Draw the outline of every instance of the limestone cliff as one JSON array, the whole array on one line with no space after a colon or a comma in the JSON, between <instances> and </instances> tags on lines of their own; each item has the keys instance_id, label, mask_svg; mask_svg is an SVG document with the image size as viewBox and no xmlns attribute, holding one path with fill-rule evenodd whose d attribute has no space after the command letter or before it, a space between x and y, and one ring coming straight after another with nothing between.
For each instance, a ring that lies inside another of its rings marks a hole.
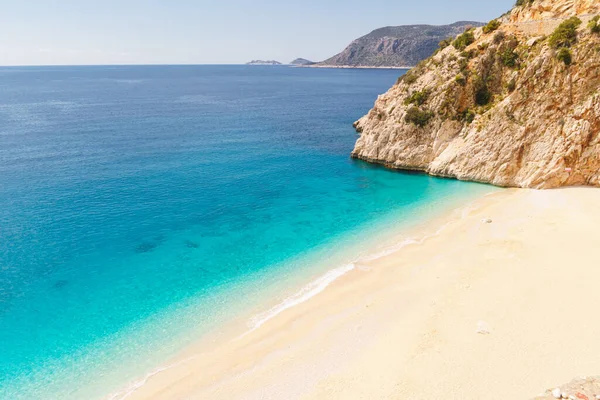
<instances>
[{"instance_id":1,"label":"limestone cliff","mask_svg":"<svg viewBox=\"0 0 600 400\"><path fill-rule=\"evenodd\" d=\"M600 185L600 33L588 24L599 11L600 0L524 0L509 13L486 27L475 29L462 35L451 44L446 42L437 53L406 74L385 94L379 97L373 109L354 124L360 136L352 153L353 157L399 169L420 170L435 175L515 187L550 188L572 185ZM572 33L560 23L575 15L579 17L581 24L571 24Z\"/></svg>"}]
</instances>

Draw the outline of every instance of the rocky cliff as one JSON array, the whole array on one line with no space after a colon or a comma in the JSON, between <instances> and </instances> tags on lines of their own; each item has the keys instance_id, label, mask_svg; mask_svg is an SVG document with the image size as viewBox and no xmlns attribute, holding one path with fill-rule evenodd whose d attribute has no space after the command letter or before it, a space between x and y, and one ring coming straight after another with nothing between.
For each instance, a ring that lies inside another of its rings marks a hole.
<instances>
[{"instance_id":1,"label":"rocky cliff","mask_svg":"<svg viewBox=\"0 0 600 400\"><path fill-rule=\"evenodd\" d=\"M433 54L441 40L451 37L463 32L467 27L483 25L478 22L458 22L453 24L440 26L424 25L393 26L381 28L355 40L340 53L318 64L320 66L373 67L409 67L414 65Z\"/></svg>"},{"instance_id":2,"label":"rocky cliff","mask_svg":"<svg viewBox=\"0 0 600 400\"><path fill-rule=\"evenodd\" d=\"M429 174L515 187L548 188L572 185L600 185L600 32L600 22L593 16L598 12L599 0L523 0L511 12L484 27L465 32L452 42L444 42L436 54L407 73L385 94L379 97L373 109L354 124L360 136L352 153L353 157L385 165L391 168L425 171Z\"/></svg>"}]
</instances>

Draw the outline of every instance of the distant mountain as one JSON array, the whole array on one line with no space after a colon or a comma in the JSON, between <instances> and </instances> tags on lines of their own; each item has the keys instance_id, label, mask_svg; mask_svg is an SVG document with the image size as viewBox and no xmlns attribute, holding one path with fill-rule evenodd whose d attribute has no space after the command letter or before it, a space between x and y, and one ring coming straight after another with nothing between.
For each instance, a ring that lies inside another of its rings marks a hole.
<instances>
[{"instance_id":1,"label":"distant mountain","mask_svg":"<svg viewBox=\"0 0 600 400\"><path fill-rule=\"evenodd\" d=\"M283 64L279 62L274 60L265 60L267 61L261 60L253 60L250 62L246 63L246 65L281 65Z\"/></svg>"},{"instance_id":2,"label":"distant mountain","mask_svg":"<svg viewBox=\"0 0 600 400\"><path fill-rule=\"evenodd\" d=\"M432 55L442 40L451 37L455 37L469 27L478 27L484 25L478 22L463 21L448 25L437 26L427 25L411 25L380 28L368 34L353 41L347 48L337 55L317 64L317 66L386 67L400 67L413 66Z\"/></svg>"},{"instance_id":3,"label":"distant mountain","mask_svg":"<svg viewBox=\"0 0 600 400\"><path fill-rule=\"evenodd\" d=\"M290 65L302 66L311 65L315 64L315 62L302 58L298 58L290 62Z\"/></svg>"}]
</instances>

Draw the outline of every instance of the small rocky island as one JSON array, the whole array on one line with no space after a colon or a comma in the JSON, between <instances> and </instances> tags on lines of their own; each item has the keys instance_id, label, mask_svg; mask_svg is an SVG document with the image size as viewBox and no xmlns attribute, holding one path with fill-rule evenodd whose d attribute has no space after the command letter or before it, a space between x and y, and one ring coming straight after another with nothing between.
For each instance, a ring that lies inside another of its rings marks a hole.
<instances>
[{"instance_id":1,"label":"small rocky island","mask_svg":"<svg viewBox=\"0 0 600 400\"><path fill-rule=\"evenodd\" d=\"M304 66L313 65L316 63L309 60L302 58L298 58L290 62L290 65L299 66Z\"/></svg>"},{"instance_id":2,"label":"small rocky island","mask_svg":"<svg viewBox=\"0 0 600 400\"><path fill-rule=\"evenodd\" d=\"M372 110L354 124L360 136L352 153L353 157L397 169L422 171L434 175L487 183L507 187L546 188L582 185L600 186L600 31L600 3L596 0L530 0L518 2L512 11L480 28L469 29L454 39L442 41L436 53L400 78L390 90L378 98Z\"/></svg>"},{"instance_id":3,"label":"small rocky island","mask_svg":"<svg viewBox=\"0 0 600 400\"><path fill-rule=\"evenodd\" d=\"M273 60L253 60L245 64L248 65L272 65L270 66L279 65L283 65L283 64L277 61Z\"/></svg>"}]
</instances>

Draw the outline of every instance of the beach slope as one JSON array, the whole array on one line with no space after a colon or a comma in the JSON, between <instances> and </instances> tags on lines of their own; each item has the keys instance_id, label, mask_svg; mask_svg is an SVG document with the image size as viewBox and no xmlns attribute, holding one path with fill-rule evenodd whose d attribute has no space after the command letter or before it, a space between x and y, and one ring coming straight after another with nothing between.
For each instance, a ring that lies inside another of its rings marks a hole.
<instances>
[{"instance_id":1,"label":"beach slope","mask_svg":"<svg viewBox=\"0 0 600 400\"><path fill-rule=\"evenodd\" d=\"M550 191L520 190L511 189L484 197L444 218L436 220L412 232L415 242L390 255L357 267L312 299L286 311L249 334L233 329L229 338L203 342L183 353L179 364L151 377L127 397L133 399L456 399L531 399L548 388L579 376L599 374L600 368L600 322L597 299L600 276L600 254L597 250L600 221L600 190L584 188L570 188Z\"/></svg>"}]
</instances>

